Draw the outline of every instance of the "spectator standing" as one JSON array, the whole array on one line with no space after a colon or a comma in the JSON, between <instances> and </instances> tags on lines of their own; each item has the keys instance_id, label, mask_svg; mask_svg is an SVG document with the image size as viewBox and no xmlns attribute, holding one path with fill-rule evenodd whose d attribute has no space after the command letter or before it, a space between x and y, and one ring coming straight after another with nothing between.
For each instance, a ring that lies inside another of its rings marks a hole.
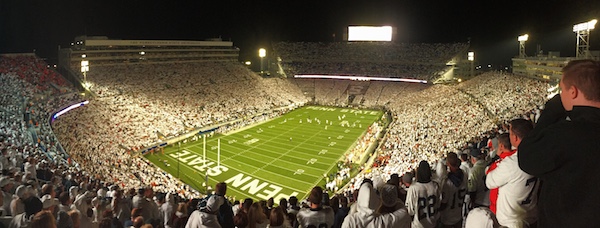
<instances>
[{"instance_id":1,"label":"spectator standing","mask_svg":"<svg viewBox=\"0 0 600 228\"><path fill-rule=\"evenodd\" d=\"M496 168L487 175L486 182L486 186L491 189L498 188L498 196L496 214L499 223L504 226L511 227L524 227L534 225L537 220L537 195L538 179L535 177L526 173L519 168L518 163L518 151L514 154L505 158ZM518 146L523 138L534 128L530 121L522 119L516 119L510 122L509 136L512 145Z\"/></svg>"},{"instance_id":2,"label":"spectator standing","mask_svg":"<svg viewBox=\"0 0 600 228\"><path fill-rule=\"evenodd\" d=\"M538 120L536 127L530 135L524 138L518 149L519 165L526 172L539 178L542 182L539 201L539 227L600 227L600 221L597 217L600 209L600 198L597 192L600 187L600 167L597 163L600 159L600 62L591 60L575 60L568 63L563 69L563 74L560 83L561 93L547 102L544 110Z\"/></svg>"},{"instance_id":3,"label":"spectator standing","mask_svg":"<svg viewBox=\"0 0 600 228\"><path fill-rule=\"evenodd\" d=\"M323 201L323 191L321 187L317 186L311 190L308 200L310 204L308 208L304 208L300 209L297 215L297 220L299 224L299 227L307 227L310 225L316 226L318 227L324 224L328 227L333 226L334 220L334 215L333 211L330 207L321 205Z\"/></svg>"},{"instance_id":4,"label":"spectator standing","mask_svg":"<svg viewBox=\"0 0 600 228\"><path fill-rule=\"evenodd\" d=\"M430 164L426 161L421 161L417 169L416 177L417 181L410 186L407 193L406 206L410 215L413 216L412 227L419 228L417 227L431 228L436 226L439 218L439 214L438 212L440 205L440 192L438 184L432 181L431 178L432 174Z\"/></svg>"}]
</instances>

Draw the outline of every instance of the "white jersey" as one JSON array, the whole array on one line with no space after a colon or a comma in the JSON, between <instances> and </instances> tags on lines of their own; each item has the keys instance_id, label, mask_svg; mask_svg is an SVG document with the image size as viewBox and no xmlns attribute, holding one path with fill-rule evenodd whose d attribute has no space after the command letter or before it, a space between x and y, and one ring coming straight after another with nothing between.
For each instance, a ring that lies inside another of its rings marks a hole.
<instances>
[{"instance_id":1,"label":"white jersey","mask_svg":"<svg viewBox=\"0 0 600 228\"><path fill-rule=\"evenodd\" d=\"M440 204L440 193L438 184L432 181L425 183L414 182L408 189L406 201L406 205L409 215L413 216L412 227L415 228L432 228L436 226L439 215L438 211Z\"/></svg>"},{"instance_id":2,"label":"white jersey","mask_svg":"<svg viewBox=\"0 0 600 228\"><path fill-rule=\"evenodd\" d=\"M458 186L453 183L453 181L448 178L445 179L444 184L445 185L442 189L442 199L441 203L447 206L441 211L441 215L440 219L443 225L452 225L456 224L461 221L462 217L462 212L465 196L467 192L467 177L462 170L459 169L458 171L463 173L462 178L458 184Z\"/></svg>"},{"instance_id":3,"label":"white jersey","mask_svg":"<svg viewBox=\"0 0 600 228\"><path fill-rule=\"evenodd\" d=\"M489 189L486 188L485 179L485 171L486 165L484 160L478 160L473 166L470 170L467 187L468 192L475 192L476 194L474 200L472 197L471 200L476 205L480 205L489 206L490 203L489 198Z\"/></svg>"},{"instance_id":4,"label":"white jersey","mask_svg":"<svg viewBox=\"0 0 600 228\"><path fill-rule=\"evenodd\" d=\"M486 179L486 184L488 188L499 188L499 193L497 203L496 215L499 223L504 226L511 227L522 227L527 224L531 224L537 221L537 190L539 187L538 179L522 171L518 165L518 157L516 153L508 157L504 158L502 162L498 164L497 168L490 172Z\"/></svg>"}]
</instances>

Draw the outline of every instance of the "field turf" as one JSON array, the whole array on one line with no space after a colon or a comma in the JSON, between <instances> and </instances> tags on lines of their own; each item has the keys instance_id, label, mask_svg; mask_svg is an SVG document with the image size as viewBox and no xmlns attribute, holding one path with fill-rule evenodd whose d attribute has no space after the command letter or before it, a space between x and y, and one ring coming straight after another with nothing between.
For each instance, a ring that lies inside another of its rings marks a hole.
<instances>
[{"instance_id":1,"label":"field turf","mask_svg":"<svg viewBox=\"0 0 600 228\"><path fill-rule=\"evenodd\" d=\"M145 157L152 162L175 177L179 177L183 182L200 191L204 191L204 184L208 175L209 186L213 187L218 182L226 182L228 186L227 195L237 199L250 198L258 200L274 197L277 203L280 198L295 195L300 199L304 198L311 188L318 185L323 186L325 176L336 169L336 164L353 145L360 136L364 134L370 125L381 118L383 112L379 111L313 106L306 106L292 111L282 116L224 135L218 134L206 138L206 160L203 159L203 139L193 140L165 148L164 153L154 153ZM220 167L218 163L218 142L220 138Z\"/></svg>"}]
</instances>

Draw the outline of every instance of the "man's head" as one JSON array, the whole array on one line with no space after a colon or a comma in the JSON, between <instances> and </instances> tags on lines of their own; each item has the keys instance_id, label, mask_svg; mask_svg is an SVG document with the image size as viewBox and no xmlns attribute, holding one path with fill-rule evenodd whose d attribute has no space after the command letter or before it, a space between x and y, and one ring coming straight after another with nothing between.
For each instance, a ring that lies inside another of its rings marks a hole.
<instances>
[{"instance_id":1,"label":"man's head","mask_svg":"<svg viewBox=\"0 0 600 228\"><path fill-rule=\"evenodd\" d=\"M226 194L227 188L227 184L224 182L219 182L221 183L217 183L215 187L215 194L217 195L224 196Z\"/></svg>"},{"instance_id":2,"label":"man's head","mask_svg":"<svg viewBox=\"0 0 600 228\"><path fill-rule=\"evenodd\" d=\"M450 167L451 171L455 172L453 171L459 170L460 163L460 159L459 159L457 154L453 152L449 152L447 155L446 162L448 167Z\"/></svg>"},{"instance_id":3,"label":"man's head","mask_svg":"<svg viewBox=\"0 0 600 228\"><path fill-rule=\"evenodd\" d=\"M515 147L519 147L518 146L524 137L526 136L533 130L533 126L531 122L527 120L523 119L515 119L510 122L509 136L511 145Z\"/></svg>"},{"instance_id":4,"label":"man's head","mask_svg":"<svg viewBox=\"0 0 600 228\"><path fill-rule=\"evenodd\" d=\"M497 137L499 146L497 151L495 152L499 155L504 152L507 152L511 150L512 146L509 134L508 133L504 133L502 134L501 134Z\"/></svg>"},{"instance_id":5,"label":"man's head","mask_svg":"<svg viewBox=\"0 0 600 228\"><path fill-rule=\"evenodd\" d=\"M564 108L568 111L572 110L574 106L580 105L600 107L600 62L592 60L572 60L563 69L563 75L560 82L561 92L561 100Z\"/></svg>"},{"instance_id":6,"label":"man's head","mask_svg":"<svg viewBox=\"0 0 600 228\"><path fill-rule=\"evenodd\" d=\"M311 190L311 191L308 199L311 204L311 206L314 205L319 206L317 205L321 205L323 198L323 191L321 187L317 186Z\"/></svg>"}]
</instances>

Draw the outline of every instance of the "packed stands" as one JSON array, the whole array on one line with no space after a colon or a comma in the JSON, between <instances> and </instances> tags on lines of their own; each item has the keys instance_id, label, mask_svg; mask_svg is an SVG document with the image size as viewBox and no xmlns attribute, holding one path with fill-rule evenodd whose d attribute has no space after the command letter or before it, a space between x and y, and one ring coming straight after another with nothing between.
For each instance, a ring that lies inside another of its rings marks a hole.
<instances>
[{"instance_id":1,"label":"packed stands","mask_svg":"<svg viewBox=\"0 0 600 228\"><path fill-rule=\"evenodd\" d=\"M359 76L369 76L419 79L432 81L448 70L446 64L459 55L466 52L468 44L464 43L442 44L414 44L406 43L352 42L316 43L304 42L280 42L273 45L274 53L288 77L300 74L350 75Z\"/></svg>"},{"instance_id":2,"label":"packed stands","mask_svg":"<svg viewBox=\"0 0 600 228\"><path fill-rule=\"evenodd\" d=\"M317 101L324 104L344 104L335 101L345 97L344 93L354 82L327 80L295 81L275 78L265 79L257 76L239 64L231 63L145 64L98 66L88 74L91 91L97 95L89 104L60 116L50 127L49 115L68 105L84 100L78 94L57 88L69 88L59 76L46 70L44 62L32 56L2 57L0 80L5 88L0 94L1 112L0 162L3 172L0 184L3 195L29 206L32 199L69 214L74 213L76 219L57 219L57 224L81 222L81 228L99 225L108 220L117 219L122 225L135 223L137 219L130 210L138 207L151 208L140 221L159 227L171 227L175 221L198 223L199 217L215 215L210 206L220 206L225 200L208 200L196 210L198 201L188 201L175 196L174 192L189 198L199 197L198 193L130 152L158 141L161 135L175 136L191 128L201 127L263 113L278 107L306 103L309 99L303 93L304 89L311 87ZM546 89L543 83L493 71L456 86L374 82L361 82L360 102L364 107L384 106L394 117L378 150L377 165L360 174L343 192L354 192L367 177L374 180L358 198L347 195L335 195L338 201L346 197L359 201L369 197L383 201L395 196L380 184L396 175L413 171L422 159L436 165L448 152L461 150L470 144L476 144L479 137L493 129L507 130L502 127L506 120L521 116L529 117L545 101ZM300 209L290 197L290 206L279 212L266 202L246 203L231 207L242 220L265 225L295 225L302 221L293 219ZM403 216L395 212L407 209L400 203L375 217L385 219L389 216ZM282 223L264 220L278 213L285 215ZM365 147L371 139L367 137L361 139L357 146L358 150ZM375 189L380 189L381 195L363 195ZM2 208L4 216L11 210L10 206ZM55 203L65 194L65 203ZM323 208L329 207L330 201L323 201ZM348 169L342 168L342 176L347 176ZM336 212L346 210L347 206L340 206Z\"/></svg>"}]
</instances>

